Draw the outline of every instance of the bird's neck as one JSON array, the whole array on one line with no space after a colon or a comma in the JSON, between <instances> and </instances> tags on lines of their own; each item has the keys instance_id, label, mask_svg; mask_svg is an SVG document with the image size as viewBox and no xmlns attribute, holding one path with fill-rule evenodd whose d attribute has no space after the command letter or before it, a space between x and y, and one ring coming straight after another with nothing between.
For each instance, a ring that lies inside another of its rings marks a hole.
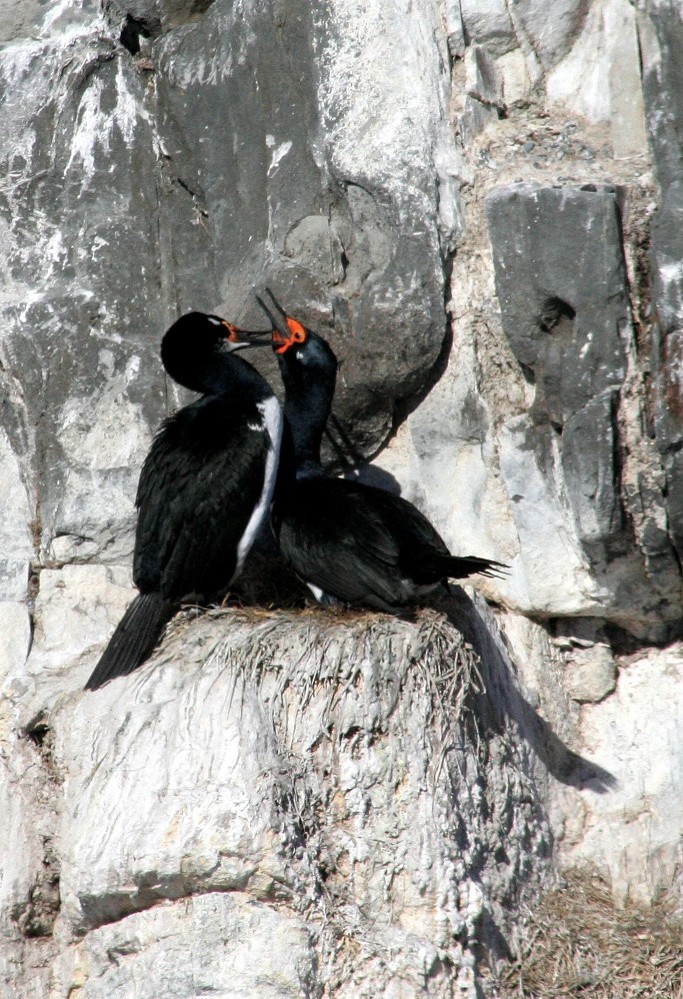
<instances>
[{"instance_id":1,"label":"bird's neck","mask_svg":"<svg viewBox=\"0 0 683 999\"><path fill-rule=\"evenodd\" d=\"M331 410L336 378L336 362L326 368L301 366L293 367L285 363L280 365L285 391L284 414L291 430L297 478L323 473L320 458L322 436Z\"/></svg>"},{"instance_id":2,"label":"bird's neck","mask_svg":"<svg viewBox=\"0 0 683 999\"><path fill-rule=\"evenodd\" d=\"M206 358L185 358L179 359L169 352L165 357L162 350L162 358L167 372L177 383L193 391L206 395L227 395L239 391L240 395L248 394L258 401L267 398L272 392L267 382L251 364L239 357L232 354L217 352Z\"/></svg>"},{"instance_id":3,"label":"bird's neck","mask_svg":"<svg viewBox=\"0 0 683 999\"><path fill-rule=\"evenodd\" d=\"M286 394L284 413L291 429L295 457L297 478L320 473L322 469L320 458L322 435L331 409L331 400L325 398L324 394L312 390L304 394L293 394L288 390Z\"/></svg>"}]
</instances>

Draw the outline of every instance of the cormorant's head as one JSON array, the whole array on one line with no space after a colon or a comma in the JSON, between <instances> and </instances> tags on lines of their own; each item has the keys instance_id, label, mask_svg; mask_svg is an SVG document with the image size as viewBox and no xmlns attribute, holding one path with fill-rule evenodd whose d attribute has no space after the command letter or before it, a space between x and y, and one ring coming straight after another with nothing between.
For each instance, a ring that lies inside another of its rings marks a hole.
<instances>
[{"instance_id":1,"label":"cormorant's head","mask_svg":"<svg viewBox=\"0 0 683 999\"><path fill-rule=\"evenodd\" d=\"M299 376L312 380L331 381L333 391L338 364L336 356L327 342L320 336L297 320L287 315L275 298L270 289L265 289L274 306L275 313L257 296L259 303L266 313L272 324L272 345L277 357L285 384L295 376L298 368Z\"/></svg>"},{"instance_id":2,"label":"cormorant's head","mask_svg":"<svg viewBox=\"0 0 683 999\"><path fill-rule=\"evenodd\" d=\"M256 332L244 331L218 316L199 312L190 312L179 318L168 330L162 339L161 350L162 363L174 380L196 391L205 391L214 370L231 354L252 347L267 346L271 343L272 331Z\"/></svg>"},{"instance_id":3,"label":"cormorant's head","mask_svg":"<svg viewBox=\"0 0 683 999\"><path fill-rule=\"evenodd\" d=\"M298 475L307 474L310 468L319 474L320 466L320 448L323 431L330 412L334 393L338 363L333 350L321 336L286 314L270 290L265 289L274 306L274 312L257 296L259 303L272 323L272 346L277 358L285 390L284 414L292 430L296 457Z\"/></svg>"},{"instance_id":4,"label":"cormorant's head","mask_svg":"<svg viewBox=\"0 0 683 999\"><path fill-rule=\"evenodd\" d=\"M272 331L245 331L218 316L194 311L183 315L169 329L162 340L162 353L165 345L190 352L203 353L218 350L232 352L259 346L267 346L271 341Z\"/></svg>"}]
</instances>

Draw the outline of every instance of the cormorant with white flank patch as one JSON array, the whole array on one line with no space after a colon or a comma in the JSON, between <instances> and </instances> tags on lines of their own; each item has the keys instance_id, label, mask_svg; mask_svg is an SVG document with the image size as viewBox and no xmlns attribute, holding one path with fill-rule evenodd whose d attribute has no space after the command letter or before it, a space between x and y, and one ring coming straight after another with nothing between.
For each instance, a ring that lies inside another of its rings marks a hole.
<instances>
[{"instance_id":1,"label":"cormorant with white flank patch","mask_svg":"<svg viewBox=\"0 0 683 999\"><path fill-rule=\"evenodd\" d=\"M271 344L270 332L260 339L254 332L247 341L235 327L216 316L195 312L182 316L165 334L161 347L162 362L169 375L179 384L203 395L162 423L141 471L136 501L138 516L132 579L140 592L127 609L85 687L94 690L112 678L130 673L149 657L165 625L183 600L202 601L221 594L240 573L244 560L269 509L275 481L282 426L282 413L269 384L250 364L235 355L238 350Z\"/></svg>"},{"instance_id":2,"label":"cormorant with white flank patch","mask_svg":"<svg viewBox=\"0 0 683 999\"><path fill-rule=\"evenodd\" d=\"M324 339L284 313L269 291L278 315L274 314L259 300L273 324L273 347L277 355L285 390L285 419L291 429L295 469L288 478L285 472L287 460L283 454L273 526L284 556L321 602L331 598L393 612L436 589L450 578L460 579L477 573L494 577L506 568L501 562L472 556L453 557L434 527L412 504L402 498L359 482L328 477L320 464L321 437L331 408L337 369L336 356Z\"/></svg>"}]
</instances>

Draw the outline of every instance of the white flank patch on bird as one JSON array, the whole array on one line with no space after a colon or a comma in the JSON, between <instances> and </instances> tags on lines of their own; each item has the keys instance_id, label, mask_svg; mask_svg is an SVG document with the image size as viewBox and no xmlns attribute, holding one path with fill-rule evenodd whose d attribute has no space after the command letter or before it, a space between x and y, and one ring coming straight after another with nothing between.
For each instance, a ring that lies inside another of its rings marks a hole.
<instances>
[{"instance_id":1,"label":"white flank patch on bird","mask_svg":"<svg viewBox=\"0 0 683 999\"><path fill-rule=\"evenodd\" d=\"M325 596L324 591L319 587L309 582L305 585L307 585L309 589L312 593L316 600L320 603L322 603Z\"/></svg>"},{"instance_id":2,"label":"white flank patch on bird","mask_svg":"<svg viewBox=\"0 0 683 999\"><path fill-rule=\"evenodd\" d=\"M265 469L263 489L259 500L253 511L237 548L237 562L233 580L241 573L246 557L257 534L263 519L267 512L271 501L276 479L283 422L282 413L276 397L272 396L257 406L263 417L263 423L268 433L270 440Z\"/></svg>"}]
</instances>

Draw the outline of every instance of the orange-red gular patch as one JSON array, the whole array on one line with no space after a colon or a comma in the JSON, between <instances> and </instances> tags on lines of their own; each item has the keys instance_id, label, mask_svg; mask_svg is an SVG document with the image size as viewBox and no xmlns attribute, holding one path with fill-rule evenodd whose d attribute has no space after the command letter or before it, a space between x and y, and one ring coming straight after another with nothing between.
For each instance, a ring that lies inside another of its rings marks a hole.
<instances>
[{"instance_id":1,"label":"orange-red gular patch","mask_svg":"<svg viewBox=\"0 0 683 999\"><path fill-rule=\"evenodd\" d=\"M307 338L307 334L304 326L295 319L287 317L286 322L289 329L289 336L287 337L273 329L272 338L273 345L277 345L276 349L276 353L283 354L291 347L297 344L301 344L305 342Z\"/></svg>"},{"instance_id":2,"label":"orange-red gular patch","mask_svg":"<svg viewBox=\"0 0 683 999\"><path fill-rule=\"evenodd\" d=\"M241 335L241 331L226 320L222 320L222 324L228 331L227 340L233 343L237 343L244 342L244 339Z\"/></svg>"}]
</instances>

